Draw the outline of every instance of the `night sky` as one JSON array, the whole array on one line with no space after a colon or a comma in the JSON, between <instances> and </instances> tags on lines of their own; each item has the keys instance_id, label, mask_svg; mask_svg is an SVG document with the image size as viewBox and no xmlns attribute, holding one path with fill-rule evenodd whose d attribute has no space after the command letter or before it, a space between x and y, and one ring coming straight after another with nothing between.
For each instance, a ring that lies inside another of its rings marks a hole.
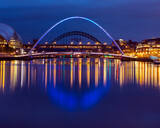
<instances>
[{"instance_id":1,"label":"night sky","mask_svg":"<svg viewBox=\"0 0 160 128\"><path fill-rule=\"evenodd\" d=\"M140 41L147 38L160 37L160 0L78 0L18 0L5 0L0 2L0 22L7 24L14 28L21 36L25 44L26 43L34 38L38 38L48 29L57 22L67 17L74 16L81 16L89 18L97 22L103 27L116 39L121 39L127 40L131 39L134 41ZM94 36L103 42L107 42L109 40L103 32L89 22L81 20L71 20L73 21L68 21L64 23L59 26L46 36L44 40L49 42L59 35L69 31L77 30L81 31L86 32Z\"/></svg>"}]
</instances>

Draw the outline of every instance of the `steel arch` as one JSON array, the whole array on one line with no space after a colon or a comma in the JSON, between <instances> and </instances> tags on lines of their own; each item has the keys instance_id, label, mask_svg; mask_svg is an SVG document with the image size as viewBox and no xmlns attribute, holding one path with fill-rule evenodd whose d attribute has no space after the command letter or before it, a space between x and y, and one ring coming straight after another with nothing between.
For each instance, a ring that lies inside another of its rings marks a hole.
<instances>
[{"instance_id":1,"label":"steel arch","mask_svg":"<svg viewBox=\"0 0 160 128\"><path fill-rule=\"evenodd\" d=\"M98 39L91 35L87 33L79 31L70 31L72 32L68 32L61 35L55 38L51 43L56 42L57 42L62 39L70 36L76 35L85 37L95 42L97 42L101 44L102 44Z\"/></svg>"}]
</instances>

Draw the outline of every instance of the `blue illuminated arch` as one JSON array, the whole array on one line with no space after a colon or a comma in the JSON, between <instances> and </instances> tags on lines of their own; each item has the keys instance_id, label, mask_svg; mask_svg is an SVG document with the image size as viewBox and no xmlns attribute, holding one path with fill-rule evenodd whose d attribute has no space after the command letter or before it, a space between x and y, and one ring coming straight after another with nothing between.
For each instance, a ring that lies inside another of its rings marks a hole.
<instances>
[{"instance_id":1,"label":"blue illuminated arch","mask_svg":"<svg viewBox=\"0 0 160 128\"><path fill-rule=\"evenodd\" d=\"M94 24L102 30L114 43L117 47L121 53L123 55L124 55L123 51L121 49L112 36L103 28L98 24L92 20L87 18L78 16L73 16L75 17L69 17L62 20L57 23L47 30L40 38L35 44L29 52L28 54L32 54L31 53L33 50L42 39L54 28L58 25L68 20L75 19L82 19L90 22Z\"/></svg>"}]
</instances>

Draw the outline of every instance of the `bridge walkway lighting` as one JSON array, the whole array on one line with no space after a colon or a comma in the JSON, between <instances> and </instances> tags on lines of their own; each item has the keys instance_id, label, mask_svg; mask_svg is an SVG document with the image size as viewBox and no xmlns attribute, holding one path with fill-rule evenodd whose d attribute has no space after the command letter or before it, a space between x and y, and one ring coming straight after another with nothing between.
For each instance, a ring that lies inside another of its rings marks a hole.
<instances>
[{"instance_id":1,"label":"bridge walkway lighting","mask_svg":"<svg viewBox=\"0 0 160 128\"><path fill-rule=\"evenodd\" d=\"M97 45L101 43L97 42L95 44Z\"/></svg>"}]
</instances>

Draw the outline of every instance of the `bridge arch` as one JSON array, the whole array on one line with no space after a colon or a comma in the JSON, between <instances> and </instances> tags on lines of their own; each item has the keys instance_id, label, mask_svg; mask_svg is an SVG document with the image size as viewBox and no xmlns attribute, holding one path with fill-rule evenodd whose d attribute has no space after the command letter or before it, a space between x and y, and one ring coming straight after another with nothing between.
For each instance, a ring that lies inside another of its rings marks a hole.
<instances>
[{"instance_id":1,"label":"bridge arch","mask_svg":"<svg viewBox=\"0 0 160 128\"><path fill-rule=\"evenodd\" d=\"M28 54L32 54L31 53L33 50L42 39L54 28L60 24L66 21L74 19L82 19L90 22L94 24L102 30L114 43L117 47L121 53L123 55L124 55L123 51L121 49L112 36L102 27L98 24L92 20L85 17L75 16L71 17L69 17L64 19L60 21L55 24L45 32L35 44L29 52Z\"/></svg>"},{"instance_id":2,"label":"bridge arch","mask_svg":"<svg viewBox=\"0 0 160 128\"><path fill-rule=\"evenodd\" d=\"M59 42L59 41L62 42L60 40L64 40L62 39L69 37L69 39L70 42L72 42L72 39L70 37L74 37L74 39L76 35L77 37L76 36L77 40L76 42L80 43L79 42L83 43L82 42L82 37L85 41L86 38L89 39L91 44L93 43L91 42L95 42L99 44L103 45L98 39L91 35L87 33L79 31L71 31L66 33L65 33L55 38L50 44L54 44L55 42ZM61 42L64 44L65 44L67 43Z\"/></svg>"}]
</instances>

